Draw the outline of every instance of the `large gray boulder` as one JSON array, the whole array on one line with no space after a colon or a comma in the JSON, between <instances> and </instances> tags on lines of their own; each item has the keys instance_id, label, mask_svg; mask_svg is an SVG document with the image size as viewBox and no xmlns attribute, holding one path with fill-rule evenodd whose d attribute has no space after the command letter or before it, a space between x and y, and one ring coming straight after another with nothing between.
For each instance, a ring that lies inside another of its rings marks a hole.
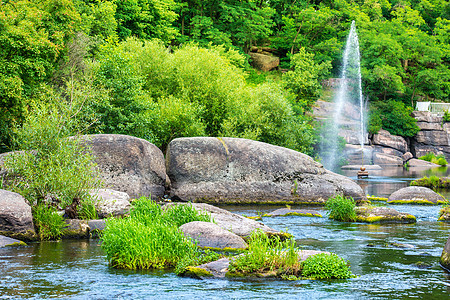
<instances>
[{"instance_id":1,"label":"large gray boulder","mask_svg":"<svg viewBox=\"0 0 450 300\"><path fill-rule=\"evenodd\" d=\"M145 140L130 136L111 134L85 135L83 139L91 150L100 171L102 179L106 187L126 193L132 198L151 195L152 199L156 199L163 196L165 192L165 184L166 178L164 157L162 152L154 145Z\"/></svg>"},{"instance_id":2,"label":"large gray boulder","mask_svg":"<svg viewBox=\"0 0 450 300\"><path fill-rule=\"evenodd\" d=\"M418 143L436 146L447 146L449 145L449 141L447 132L442 130L438 131L432 130L434 131L420 131L416 134L415 139Z\"/></svg>"},{"instance_id":3,"label":"large gray boulder","mask_svg":"<svg viewBox=\"0 0 450 300\"><path fill-rule=\"evenodd\" d=\"M310 203L323 204L330 197L340 194L358 199L365 199L364 192L355 182L344 176L336 174L325 169L310 157L294 150L246 139L231 138L196 137L194 138L179 138L174 140L169 144L166 157L168 174L171 181L171 198L186 201L216 203Z\"/></svg>"},{"instance_id":4,"label":"large gray boulder","mask_svg":"<svg viewBox=\"0 0 450 300\"><path fill-rule=\"evenodd\" d=\"M216 224L222 228L231 232L241 237L248 237L255 231L259 230L269 235L281 236L279 238L285 238L291 235L281 232L280 232L254 220L249 219L237 214L232 213L224 209L219 208L208 204L202 203L169 203L162 207L164 208L173 205L191 205L197 210L203 213L206 212L210 214L211 218L214 222Z\"/></svg>"},{"instance_id":5,"label":"large gray boulder","mask_svg":"<svg viewBox=\"0 0 450 300\"><path fill-rule=\"evenodd\" d=\"M410 167L427 168L440 167L440 165L430 162L418 159L413 158L408 160L408 166Z\"/></svg>"},{"instance_id":6,"label":"large gray boulder","mask_svg":"<svg viewBox=\"0 0 450 300\"><path fill-rule=\"evenodd\" d=\"M197 242L197 246L203 248L208 248L226 250L233 250L246 249L248 246L246 242L239 236L229 231L224 229L218 225L210 222L193 221L182 225L180 229L186 237L188 237Z\"/></svg>"},{"instance_id":7,"label":"large gray boulder","mask_svg":"<svg viewBox=\"0 0 450 300\"><path fill-rule=\"evenodd\" d=\"M95 201L95 205L97 213L100 218L105 218L111 216L120 216L128 213L131 205L129 201L130 199L129 195L125 192L121 192L109 189L90 190L90 194Z\"/></svg>"},{"instance_id":8,"label":"large gray boulder","mask_svg":"<svg viewBox=\"0 0 450 300\"><path fill-rule=\"evenodd\" d=\"M4 235L11 236L21 236L34 235L33 217L32 216L31 208L26 202L24 198L20 195L16 193L9 191L4 190L0 190L0 233Z\"/></svg>"},{"instance_id":9,"label":"large gray boulder","mask_svg":"<svg viewBox=\"0 0 450 300\"><path fill-rule=\"evenodd\" d=\"M430 204L436 204L447 203L447 201L444 197L430 189L426 187L414 186L403 188L391 194L388 199L388 203L409 203Z\"/></svg>"},{"instance_id":10,"label":"large gray boulder","mask_svg":"<svg viewBox=\"0 0 450 300\"><path fill-rule=\"evenodd\" d=\"M386 165L397 166L401 166L403 165L403 161L402 157L396 156L391 155L383 153L374 153L373 156L373 163L376 165Z\"/></svg>"},{"instance_id":11,"label":"large gray boulder","mask_svg":"<svg viewBox=\"0 0 450 300\"><path fill-rule=\"evenodd\" d=\"M406 141L403 137L390 134L388 131L382 129L376 134L374 134L373 139L373 144L392 148L404 153L408 151L408 146Z\"/></svg>"}]
</instances>

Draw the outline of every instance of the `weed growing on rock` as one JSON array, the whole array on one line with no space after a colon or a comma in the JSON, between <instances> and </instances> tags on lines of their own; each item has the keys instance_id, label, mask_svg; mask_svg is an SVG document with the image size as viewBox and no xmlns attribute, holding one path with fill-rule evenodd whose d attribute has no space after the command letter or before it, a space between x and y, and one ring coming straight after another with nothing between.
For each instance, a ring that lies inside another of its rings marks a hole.
<instances>
[{"instance_id":1,"label":"weed growing on rock","mask_svg":"<svg viewBox=\"0 0 450 300\"><path fill-rule=\"evenodd\" d=\"M309 278L316 279L343 279L355 277L350 270L349 263L335 254L321 253L309 257L303 262L302 267L302 275Z\"/></svg>"},{"instance_id":2,"label":"weed growing on rock","mask_svg":"<svg viewBox=\"0 0 450 300\"><path fill-rule=\"evenodd\" d=\"M280 274L298 275L301 269L301 264L298 259L298 249L293 238L283 241L282 241L277 237L269 237L264 233L260 231L255 231L250 237L248 241L249 245L248 251L231 262L228 270L232 273L246 275L244 274L274 272Z\"/></svg>"},{"instance_id":3,"label":"weed growing on rock","mask_svg":"<svg viewBox=\"0 0 450 300\"><path fill-rule=\"evenodd\" d=\"M338 195L328 199L325 206L328 211L329 218L334 220L348 222L352 222L356 220L356 214L355 209L356 205L354 200L350 197L346 197L342 195Z\"/></svg>"},{"instance_id":4,"label":"weed growing on rock","mask_svg":"<svg viewBox=\"0 0 450 300\"><path fill-rule=\"evenodd\" d=\"M410 184L410 186L421 186L430 188L434 189L439 188L450 188L450 179L448 178L440 178L437 176L432 176L428 177L426 176L424 177L419 179L413 180Z\"/></svg>"},{"instance_id":5,"label":"weed growing on rock","mask_svg":"<svg viewBox=\"0 0 450 300\"><path fill-rule=\"evenodd\" d=\"M195 209L190 205L184 205L183 210L176 206L171 206L164 210L155 202L149 198L141 197L133 202L133 206L128 217L121 219L110 218L107 222L106 227L101 237L102 241L102 246L112 267L124 269L157 269L173 267L182 262L178 269L180 273L189 262L203 261L209 256L197 248L191 240L185 237L178 227L186 222L201 221L210 220L210 216L201 214L195 215Z\"/></svg>"},{"instance_id":6,"label":"weed growing on rock","mask_svg":"<svg viewBox=\"0 0 450 300\"><path fill-rule=\"evenodd\" d=\"M447 164L447 162L444 155L442 154L436 155L432 152L428 152L426 155L419 157L419 159L441 165L442 166L446 166Z\"/></svg>"},{"instance_id":7,"label":"weed growing on rock","mask_svg":"<svg viewBox=\"0 0 450 300\"><path fill-rule=\"evenodd\" d=\"M60 238L63 232L65 225L63 217L59 214L55 208L50 207L43 203L37 205L32 207L33 216L33 220L34 224L37 229L37 233L40 240L56 240Z\"/></svg>"}]
</instances>

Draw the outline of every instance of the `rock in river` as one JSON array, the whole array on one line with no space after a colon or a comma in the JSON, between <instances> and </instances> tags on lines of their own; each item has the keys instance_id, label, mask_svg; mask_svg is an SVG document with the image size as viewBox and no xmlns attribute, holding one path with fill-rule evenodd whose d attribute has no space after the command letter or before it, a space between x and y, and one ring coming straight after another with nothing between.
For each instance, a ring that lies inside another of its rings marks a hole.
<instances>
[{"instance_id":1,"label":"rock in river","mask_svg":"<svg viewBox=\"0 0 450 300\"><path fill-rule=\"evenodd\" d=\"M289 234L275 230L261 223L254 220L249 219L237 214L232 213L228 211L208 204L202 203L169 203L164 206L179 205L192 205L196 209L203 212L208 212L215 223L222 228L231 232L232 232L241 237L247 237L251 235L255 230L260 230L264 232L269 235L273 235L280 236L282 239L290 236Z\"/></svg>"},{"instance_id":2,"label":"rock in river","mask_svg":"<svg viewBox=\"0 0 450 300\"><path fill-rule=\"evenodd\" d=\"M311 157L293 150L256 141L236 138L193 137L195 138L181 138L175 139L169 144L166 156L167 170L171 183L171 198L186 201L216 203L293 203L324 204L327 199L338 194L352 197L357 200L366 198L360 186L345 176L339 175L324 169L322 165L314 161Z\"/></svg>"},{"instance_id":3,"label":"rock in river","mask_svg":"<svg viewBox=\"0 0 450 300\"><path fill-rule=\"evenodd\" d=\"M449 271L450 271L450 235L444 247L442 254L441 253L440 263L443 267Z\"/></svg>"},{"instance_id":4,"label":"rock in river","mask_svg":"<svg viewBox=\"0 0 450 300\"><path fill-rule=\"evenodd\" d=\"M428 204L440 204L447 203L447 200L442 196L427 187L411 186L409 187L403 188L395 192L390 195L387 202L390 203L407 204L405 203Z\"/></svg>"},{"instance_id":5,"label":"rock in river","mask_svg":"<svg viewBox=\"0 0 450 300\"><path fill-rule=\"evenodd\" d=\"M191 238L197 242L197 246L203 248L208 248L226 250L242 250L248 247L247 243L239 236L229 231L224 229L217 225L213 223L208 222L194 221L182 225L180 228L184 235Z\"/></svg>"},{"instance_id":6,"label":"rock in river","mask_svg":"<svg viewBox=\"0 0 450 300\"><path fill-rule=\"evenodd\" d=\"M285 208L281 208L269 213L264 215L265 216L271 217L286 216L297 216L316 217L322 217L322 215L316 211L312 210L296 209Z\"/></svg>"},{"instance_id":7,"label":"rock in river","mask_svg":"<svg viewBox=\"0 0 450 300\"><path fill-rule=\"evenodd\" d=\"M357 216L357 222L376 223L416 223L416 217L412 215L406 213L402 213L392 208L384 207L363 206L361 207L357 207L355 208Z\"/></svg>"}]
</instances>

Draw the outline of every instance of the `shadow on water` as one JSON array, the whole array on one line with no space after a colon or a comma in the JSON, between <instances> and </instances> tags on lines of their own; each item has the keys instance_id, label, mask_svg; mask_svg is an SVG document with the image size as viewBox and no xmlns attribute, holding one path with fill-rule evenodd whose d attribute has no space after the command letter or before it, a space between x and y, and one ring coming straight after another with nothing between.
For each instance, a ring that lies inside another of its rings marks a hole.
<instances>
[{"instance_id":1,"label":"shadow on water","mask_svg":"<svg viewBox=\"0 0 450 300\"><path fill-rule=\"evenodd\" d=\"M104 254L97 240L78 240L36 243L16 249L0 249L0 298L12 299L27 298L45 299L50 298L93 299L127 299L131 298L148 299L222 299L226 298L237 299L249 298L254 299L448 299L450 295L450 277L439 265L439 258L450 231L450 224L437 221L439 206L395 205L395 209L415 215L419 221L415 224L374 225L359 223L343 223L329 220L321 207L310 207L322 214L324 218L294 217L264 217L263 222L273 228L290 232L302 248L334 252L350 262L352 270L358 277L350 280L316 281L311 280L287 281L260 279L199 280L178 277L169 271L132 271L111 269L108 265ZM364 183L370 194L387 197L391 191L408 185L413 178L421 177L428 172L392 170L373 175ZM225 206L228 210L249 216L272 211L282 206ZM447 170L439 170L440 174L447 176Z\"/></svg>"}]
</instances>

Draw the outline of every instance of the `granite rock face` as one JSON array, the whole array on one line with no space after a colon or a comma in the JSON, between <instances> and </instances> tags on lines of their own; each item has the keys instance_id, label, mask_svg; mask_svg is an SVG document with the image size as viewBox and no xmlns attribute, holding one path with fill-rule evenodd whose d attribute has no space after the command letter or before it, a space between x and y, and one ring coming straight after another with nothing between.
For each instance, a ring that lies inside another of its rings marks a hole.
<instances>
[{"instance_id":1,"label":"granite rock face","mask_svg":"<svg viewBox=\"0 0 450 300\"><path fill-rule=\"evenodd\" d=\"M83 139L91 150L100 171L102 180L108 188L127 193L132 198L137 198L141 196L150 196L154 199L162 197L165 192L166 174L164 157L162 152L154 145L145 140L130 136L111 134L85 135Z\"/></svg>"},{"instance_id":2,"label":"granite rock face","mask_svg":"<svg viewBox=\"0 0 450 300\"><path fill-rule=\"evenodd\" d=\"M406 141L403 137L390 134L388 131L382 129L376 134L374 134L373 139L373 144L392 148L401 152L402 153L404 153L408 151L408 146Z\"/></svg>"},{"instance_id":3,"label":"granite rock face","mask_svg":"<svg viewBox=\"0 0 450 300\"><path fill-rule=\"evenodd\" d=\"M179 138L174 140L169 144L166 157L168 174L171 182L171 198L186 201L216 203L311 203L322 204L330 197L340 194L358 199L365 199L364 192L355 182L344 176L336 174L325 169L310 157L304 154L289 149L247 139L231 138L198 137L194 138Z\"/></svg>"},{"instance_id":4,"label":"granite rock face","mask_svg":"<svg viewBox=\"0 0 450 300\"><path fill-rule=\"evenodd\" d=\"M20 195L16 193L9 191L4 190L0 190L0 230L3 234L12 235L17 233L21 234L25 234L28 232L34 233L33 219L32 215L31 208L26 202L24 198Z\"/></svg>"}]
</instances>

